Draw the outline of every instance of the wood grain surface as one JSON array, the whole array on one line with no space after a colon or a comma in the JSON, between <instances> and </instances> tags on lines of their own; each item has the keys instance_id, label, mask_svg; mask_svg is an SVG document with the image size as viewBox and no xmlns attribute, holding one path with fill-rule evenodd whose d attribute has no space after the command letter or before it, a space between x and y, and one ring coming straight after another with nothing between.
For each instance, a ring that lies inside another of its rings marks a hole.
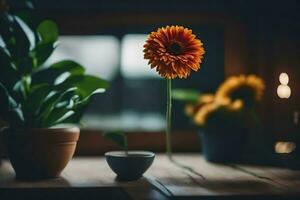
<instances>
[{"instance_id":1,"label":"wood grain surface","mask_svg":"<svg viewBox=\"0 0 300 200\"><path fill-rule=\"evenodd\" d=\"M115 178L115 174L111 171L106 162L104 157L78 157L73 159L68 165L60 177L55 179L31 182L19 181L14 179L14 172L9 162L5 160L0 168L0 199L64 199L68 198L77 199L134 199L138 200L149 199L156 199L160 200L171 199L232 199L300 199L300 171L296 171L272 167L240 165L230 164L214 164L206 162L200 154L177 154L173 157L177 164L172 163L163 153L156 156L155 161L150 169L145 173L144 177L137 181L127 182L118 182Z\"/></svg>"}]
</instances>

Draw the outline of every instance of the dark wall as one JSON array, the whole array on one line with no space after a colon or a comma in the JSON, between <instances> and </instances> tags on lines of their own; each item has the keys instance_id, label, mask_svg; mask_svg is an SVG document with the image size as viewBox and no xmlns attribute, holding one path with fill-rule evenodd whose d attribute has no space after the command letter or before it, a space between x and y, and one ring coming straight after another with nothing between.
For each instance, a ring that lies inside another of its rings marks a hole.
<instances>
[{"instance_id":1,"label":"dark wall","mask_svg":"<svg viewBox=\"0 0 300 200\"><path fill-rule=\"evenodd\" d=\"M59 1L43 0L44 1L33 1L37 9L36 13L39 18L54 18L58 23L62 34L98 34L113 33L121 35L132 28L142 32L152 30L155 26L168 24L201 25L216 27L222 27L224 31L224 70L225 76L241 73L256 73L262 76L267 84L266 97L262 107L266 127L273 133L284 134L292 130L293 112L300 109L299 103L300 99L299 89L300 85L300 36L300 1L294 0L276 1L248 0L171 0L154 0L150 1L128 0L63 0ZM290 86L292 90L292 95L290 99L284 100L278 98L276 92L278 84L278 77L281 72L287 72L290 76ZM11 1L19 10L24 6L22 2L18 0Z\"/></svg>"}]
</instances>

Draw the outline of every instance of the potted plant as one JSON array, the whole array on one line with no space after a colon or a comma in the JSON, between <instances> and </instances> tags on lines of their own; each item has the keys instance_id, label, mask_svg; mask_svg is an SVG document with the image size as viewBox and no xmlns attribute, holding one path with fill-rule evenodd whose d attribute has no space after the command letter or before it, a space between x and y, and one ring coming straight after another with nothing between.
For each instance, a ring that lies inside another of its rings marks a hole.
<instances>
[{"instance_id":1,"label":"potted plant","mask_svg":"<svg viewBox=\"0 0 300 200\"><path fill-rule=\"evenodd\" d=\"M73 61L69 60L65 60L46 66L44 64L47 59L52 53L57 45L58 35L58 29L56 24L52 21L48 20L42 21L36 25L25 22L21 17L4 10L0 12L0 32L3 43L0 48L0 119L7 124L7 128L2 131L4 135L4 140L8 153L9 158L16 173L16 177L20 179L36 179L57 177L61 172L72 157L74 153L77 141L79 137L79 128L66 126L56 127L60 124L77 124L81 117L92 96L97 93L102 92L108 87L108 83L103 79L90 75L86 75L84 67Z\"/></svg>"},{"instance_id":2,"label":"potted plant","mask_svg":"<svg viewBox=\"0 0 300 200\"><path fill-rule=\"evenodd\" d=\"M155 155L153 152L143 151L128 151L128 146L127 137L124 133L120 132L111 132L103 134L108 138L115 142L124 150L122 151L112 151L105 153L106 160L111 169L117 174L117 179L121 181L131 181L139 179L147 170L153 162Z\"/></svg>"},{"instance_id":3,"label":"potted plant","mask_svg":"<svg viewBox=\"0 0 300 200\"><path fill-rule=\"evenodd\" d=\"M243 113L242 109L243 103L239 100L232 102L229 100L224 100L223 102L215 103L208 104L203 106L196 114L195 112L194 121L201 127L199 133L201 138L202 144L202 150L205 157L208 161L217 162L231 162L240 161L243 157L247 140L247 134L248 130L245 125Z\"/></svg>"},{"instance_id":4,"label":"potted plant","mask_svg":"<svg viewBox=\"0 0 300 200\"><path fill-rule=\"evenodd\" d=\"M186 112L200 128L199 132L201 137L203 154L208 161L217 162L241 162L245 157L246 152L253 137L252 135L259 132L258 129L260 123L258 118L256 106L262 99L265 86L262 79L254 75L241 75L239 76L233 76L227 79L224 83L220 85L215 94L205 94L193 95L184 91L175 91L173 97L180 100L190 101L186 107Z\"/></svg>"}]
</instances>

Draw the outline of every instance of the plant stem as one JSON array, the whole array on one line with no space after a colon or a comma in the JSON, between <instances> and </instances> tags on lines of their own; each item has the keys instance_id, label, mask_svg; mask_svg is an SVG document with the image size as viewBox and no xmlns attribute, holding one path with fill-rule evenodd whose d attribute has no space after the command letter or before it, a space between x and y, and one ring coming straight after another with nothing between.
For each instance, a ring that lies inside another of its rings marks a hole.
<instances>
[{"instance_id":1,"label":"plant stem","mask_svg":"<svg viewBox=\"0 0 300 200\"><path fill-rule=\"evenodd\" d=\"M24 75L23 79L22 77L22 83L21 81L23 89L23 93L24 99L28 99L27 98L29 94L30 89L30 85L31 79L29 75Z\"/></svg>"},{"instance_id":2,"label":"plant stem","mask_svg":"<svg viewBox=\"0 0 300 200\"><path fill-rule=\"evenodd\" d=\"M166 120L166 151L167 155L170 160L172 159L172 152L171 135L171 112L172 106L171 91L172 87L171 83L171 79L167 79L167 103Z\"/></svg>"},{"instance_id":3,"label":"plant stem","mask_svg":"<svg viewBox=\"0 0 300 200\"><path fill-rule=\"evenodd\" d=\"M128 156L128 142L127 135L124 134L123 136L124 142L124 147L125 155Z\"/></svg>"},{"instance_id":4,"label":"plant stem","mask_svg":"<svg viewBox=\"0 0 300 200\"><path fill-rule=\"evenodd\" d=\"M203 179L205 179L205 177L190 167L182 164L173 159L172 154L171 132L171 119L172 99L171 95L172 93L172 89L171 80L173 79L167 79L167 102L166 121L166 152L168 157L170 161L171 162L178 167L202 178Z\"/></svg>"}]
</instances>

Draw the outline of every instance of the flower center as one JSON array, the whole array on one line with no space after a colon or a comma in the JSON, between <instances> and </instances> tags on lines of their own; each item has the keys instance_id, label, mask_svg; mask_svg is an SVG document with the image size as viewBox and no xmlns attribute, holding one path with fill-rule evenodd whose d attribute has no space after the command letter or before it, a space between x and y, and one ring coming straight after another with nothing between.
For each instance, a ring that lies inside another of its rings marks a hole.
<instances>
[{"instance_id":1,"label":"flower center","mask_svg":"<svg viewBox=\"0 0 300 200\"><path fill-rule=\"evenodd\" d=\"M168 49L171 54L176 55L180 54L182 52L182 48L180 44L177 42L173 42L169 47Z\"/></svg>"}]
</instances>

